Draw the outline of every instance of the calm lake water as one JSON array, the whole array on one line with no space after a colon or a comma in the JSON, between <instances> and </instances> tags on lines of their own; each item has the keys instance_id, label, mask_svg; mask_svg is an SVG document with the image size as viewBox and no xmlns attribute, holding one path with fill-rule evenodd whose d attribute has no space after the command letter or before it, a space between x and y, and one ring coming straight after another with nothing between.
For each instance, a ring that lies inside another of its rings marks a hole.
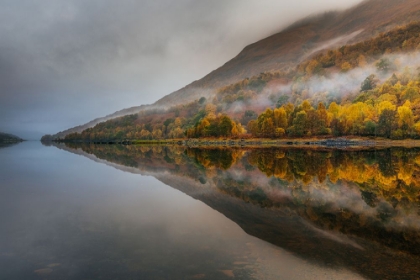
<instances>
[{"instance_id":1,"label":"calm lake water","mask_svg":"<svg viewBox=\"0 0 420 280\"><path fill-rule=\"evenodd\" d=\"M388 149L360 151L277 149L188 149L182 147L94 145L68 145L44 146L37 142L26 142L0 150L0 279L420 279L420 149Z\"/></svg>"}]
</instances>

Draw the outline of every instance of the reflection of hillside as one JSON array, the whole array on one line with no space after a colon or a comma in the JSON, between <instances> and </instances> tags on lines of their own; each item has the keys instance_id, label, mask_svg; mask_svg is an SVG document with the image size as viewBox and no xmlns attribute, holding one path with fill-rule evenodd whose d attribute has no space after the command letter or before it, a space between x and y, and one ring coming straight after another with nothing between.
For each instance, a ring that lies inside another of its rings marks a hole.
<instances>
[{"instance_id":1,"label":"reflection of hillside","mask_svg":"<svg viewBox=\"0 0 420 280\"><path fill-rule=\"evenodd\" d=\"M5 148L13 146L18 144L21 142L13 143L4 143L0 142L0 149L3 148Z\"/></svg>"},{"instance_id":2,"label":"reflection of hillside","mask_svg":"<svg viewBox=\"0 0 420 280\"><path fill-rule=\"evenodd\" d=\"M328 152L301 150L259 149L249 151L246 162L256 167L268 177L262 179L260 174L245 172L246 164L238 165L213 179L215 186L222 192L263 207L289 209L322 229L338 231L381 242L386 245L420 255L420 183L417 177L420 167L416 162L420 157L416 150L391 150L347 152L340 151ZM201 153L207 153L211 151L201 150Z\"/></svg>"},{"instance_id":3,"label":"reflection of hillside","mask_svg":"<svg viewBox=\"0 0 420 280\"><path fill-rule=\"evenodd\" d=\"M359 152L291 150L185 149L181 147L141 146L88 145L81 147L84 152L112 163L134 167L142 173L151 174L165 183L203 202L225 215L244 229L247 233L286 249L310 261L333 266L345 266L367 277L384 279L388 276L400 275L405 279L413 279L420 274L420 251L419 185L416 180L420 167L417 163L419 152L415 150L387 150ZM391 250L381 245L387 245ZM412 253L403 253L398 250Z\"/></svg>"},{"instance_id":4,"label":"reflection of hillside","mask_svg":"<svg viewBox=\"0 0 420 280\"><path fill-rule=\"evenodd\" d=\"M246 233L276 245L304 259L322 266L337 267L344 267L360 274L369 279L415 279L420 273L420 260L419 256L389 250L378 243L351 236L347 236L317 229L296 213L286 209L261 208L237 198L232 197L219 192L196 192L200 185L196 181L175 176L162 176L157 178L166 184L179 190L205 203L238 224Z\"/></svg>"},{"instance_id":5,"label":"reflection of hillside","mask_svg":"<svg viewBox=\"0 0 420 280\"><path fill-rule=\"evenodd\" d=\"M93 159L97 159L104 160L116 167L114 164L120 165L120 169L131 172L134 170L138 173L146 173L154 175L160 173L173 173L185 177L189 177L205 181L205 168L197 161L186 155L185 148L177 146L165 146L155 145L149 146L125 145L104 145L67 143L65 144L55 144L56 147L75 153L80 153Z\"/></svg>"}]
</instances>

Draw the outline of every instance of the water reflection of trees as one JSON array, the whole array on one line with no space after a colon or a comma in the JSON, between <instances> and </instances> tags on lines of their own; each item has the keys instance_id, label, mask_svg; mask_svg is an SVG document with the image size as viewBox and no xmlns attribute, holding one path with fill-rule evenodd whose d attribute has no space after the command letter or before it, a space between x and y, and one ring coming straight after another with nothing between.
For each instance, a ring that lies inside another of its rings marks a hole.
<instances>
[{"instance_id":1,"label":"water reflection of trees","mask_svg":"<svg viewBox=\"0 0 420 280\"><path fill-rule=\"evenodd\" d=\"M91 144L80 145L68 143L67 146L75 149L80 148L85 152L92 154L101 159L131 167L167 168L171 170L180 170L185 165L190 172L184 175L213 178L218 175L217 170L227 171L234 166L248 172L256 168L269 178L276 178L284 185L290 187L290 182L298 182L304 186L310 184L323 188L343 182L354 183L359 187L367 204L373 207L378 204L379 198L383 198L395 207L403 205L408 206L413 203L418 207L420 203L420 149L400 149L396 148L388 149L356 151L330 150L280 149L202 149L198 148L188 149L178 146L95 145ZM234 186L242 181L236 178L229 181L227 185ZM199 173L190 171L197 168Z\"/></svg>"},{"instance_id":2,"label":"water reflection of trees","mask_svg":"<svg viewBox=\"0 0 420 280\"><path fill-rule=\"evenodd\" d=\"M340 181L352 182L357 184L366 193L372 193L365 198L380 196L393 203L394 207L398 204L403 204L409 202L420 202L420 149L391 149L360 151L343 151L339 150L331 151L291 150L260 149L251 151L248 157L248 161L255 166L268 177L273 177L290 182L296 180L306 184L314 181L322 185L327 181L334 184ZM370 199L371 204L374 199Z\"/></svg>"},{"instance_id":3,"label":"water reflection of trees","mask_svg":"<svg viewBox=\"0 0 420 280\"><path fill-rule=\"evenodd\" d=\"M237 149L187 149L186 154L190 157L198 161L203 167L207 168L214 167L219 168L224 170L228 170L236 161L244 155L244 151Z\"/></svg>"},{"instance_id":4,"label":"water reflection of trees","mask_svg":"<svg viewBox=\"0 0 420 280\"><path fill-rule=\"evenodd\" d=\"M297 181L306 184L313 182L323 185L330 183L336 184L341 181L356 183L364 193L366 200L371 204L375 202L375 197L384 197L394 205L410 202L420 202L420 149L389 149L358 151L285 149L252 149L248 151L247 160L250 165L256 167L268 177L272 177L289 182ZM204 168L216 167L227 171L239 159L245 155L245 151L237 149L188 149L186 152L188 156L199 162ZM243 168L248 168L244 163Z\"/></svg>"},{"instance_id":5,"label":"water reflection of trees","mask_svg":"<svg viewBox=\"0 0 420 280\"><path fill-rule=\"evenodd\" d=\"M219 174L211 180L220 192L263 207L287 209L325 230L332 230L378 241L392 247L420 254L420 177L420 150L412 149L390 149L363 151L352 151L330 150L320 151L296 149L253 149L241 160L236 157L227 157L238 163L230 170ZM209 158L211 154L220 154L222 150L198 150L194 150L195 159ZM257 167L265 176L265 182L256 171L245 171L247 164ZM209 162L205 161L203 165L207 166Z\"/></svg>"},{"instance_id":6,"label":"water reflection of trees","mask_svg":"<svg viewBox=\"0 0 420 280\"><path fill-rule=\"evenodd\" d=\"M388 149L361 151L287 149L207 149L160 146L85 145L80 147L84 151L104 160L150 172L168 172L178 177L186 177L197 182L197 188L204 185L221 193L264 208L279 209L303 218L318 228L335 231L364 238L419 255L420 252L420 149Z\"/></svg>"}]
</instances>

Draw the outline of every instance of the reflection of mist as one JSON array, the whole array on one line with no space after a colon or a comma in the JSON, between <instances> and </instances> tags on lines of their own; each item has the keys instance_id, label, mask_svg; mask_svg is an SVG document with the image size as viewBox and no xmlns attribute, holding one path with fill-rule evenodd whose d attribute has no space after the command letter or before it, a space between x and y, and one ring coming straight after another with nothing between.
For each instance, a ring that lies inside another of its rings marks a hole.
<instances>
[{"instance_id":1,"label":"reflection of mist","mask_svg":"<svg viewBox=\"0 0 420 280\"><path fill-rule=\"evenodd\" d=\"M352 246L353 247L360 250L364 250L364 248L356 242L347 237L346 235L335 232L328 231L322 230L313 226L312 224L308 223L305 224L314 231L318 233L322 236L329 239L333 240L333 241Z\"/></svg>"},{"instance_id":2,"label":"reflection of mist","mask_svg":"<svg viewBox=\"0 0 420 280\"><path fill-rule=\"evenodd\" d=\"M391 229L402 231L406 229L415 230L420 230L420 217L417 212L416 207L410 210L399 208L394 209L390 203L381 198L375 207L369 206L364 199L359 188L356 184L349 182L340 182L334 183L328 182L320 183L315 179L308 184L304 184L297 180L290 182L282 181L275 179L271 179L260 173L250 175L234 167L221 175L224 179L219 182L225 182L229 179L241 182L241 191L252 190L258 188L262 189L273 203L282 202L286 198L289 200L294 201L296 209L309 207L312 208L322 208L324 212L337 213L349 213L349 215L355 215L362 216L358 219L369 221L376 221ZM380 217L384 215L390 215L388 220L382 221Z\"/></svg>"},{"instance_id":3,"label":"reflection of mist","mask_svg":"<svg viewBox=\"0 0 420 280\"><path fill-rule=\"evenodd\" d=\"M320 152L310 152L306 153L287 151L287 158L275 159L276 152L268 152L264 153L257 150L249 155L253 163L271 179L268 183L255 185L258 175L253 175L248 188L257 187L263 189L273 204L282 203L285 197L289 197L295 210L312 209L318 213L305 212L305 216L316 221L320 217L331 214L337 218L350 219L354 222L356 221L362 226L377 223L388 229L399 231L411 230L418 231L420 226L420 217L418 211L418 199L415 194L419 187L417 180L399 181L400 173L407 171L402 168L406 165L410 165L411 175L420 168L412 163L419 151L412 150L408 151L395 149L372 152L364 152L328 154L328 160L321 160L326 157ZM390 161L393 168L392 174L383 168L382 161ZM397 165L401 169L394 169Z\"/></svg>"}]
</instances>

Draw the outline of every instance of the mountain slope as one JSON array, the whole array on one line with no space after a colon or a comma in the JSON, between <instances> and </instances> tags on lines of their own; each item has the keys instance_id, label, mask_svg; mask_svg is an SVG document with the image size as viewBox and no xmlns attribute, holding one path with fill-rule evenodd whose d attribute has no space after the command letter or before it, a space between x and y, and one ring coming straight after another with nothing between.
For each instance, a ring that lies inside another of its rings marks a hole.
<instances>
[{"instance_id":1,"label":"mountain slope","mask_svg":"<svg viewBox=\"0 0 420 280\"><path fill-rule=\"evenodd\" d=\"M295 66L310 54L323 49L335 47L368 39L401 24L420 19L420 2L415 0L372 0L363 2L355 7L343 12L329 13L322 16L314 17L299 21L283 31L245 47L237 56L203 78L159 100L155 104L164 105L179 101L192 101L191 94L198 88L217 88L239 80L257 75L262 72L285 69Z\"/></svg>"},{"instance_id":2,"label":"mountain slope","mask_svg":"<svg viewBox=\"0 0 420 280\"><path fill-rule=\"evenodd\" d=\"M185 87L162 98L153 104L125 109L105 117L96 119L86 124L69 129L52 136L52 138L61 138L73 132L80 132L101 122L121 116L147 110L171 106L190 102L203 96L207 97L214 93L215 89L267 71L292 69L305 59L327 48L332 48L351 43L359 42L373 37L394 27L411 21L420 20L420 2L416 0L368 0L346 11L327 13L323 15L309 18L299 21L282 31L269 37L249 45L234 58L219 68L213 71L201 79L193 82Z\"/></svg>"}]
</instances>

